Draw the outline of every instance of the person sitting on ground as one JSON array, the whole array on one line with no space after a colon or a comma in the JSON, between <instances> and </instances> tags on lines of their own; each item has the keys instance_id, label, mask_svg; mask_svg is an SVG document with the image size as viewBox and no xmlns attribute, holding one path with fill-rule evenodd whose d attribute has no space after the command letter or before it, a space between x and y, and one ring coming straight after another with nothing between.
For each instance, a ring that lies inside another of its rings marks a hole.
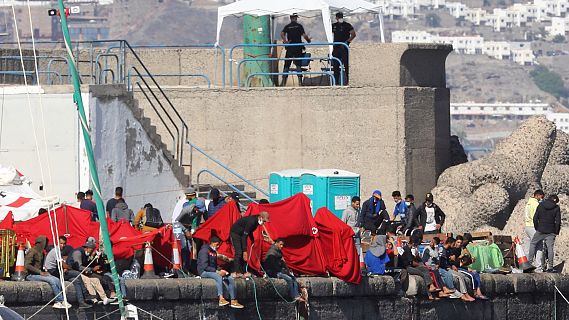
<instances>
[{"instance_id":1,"label":"person sitting on ground","mask_svg":"<svg viewBox=\"0 0 569 320\"><path fill-rule=\"evenodd\" d=\"M481 282L480 279L480 274L476 271L467 267L473 262L472 257L468 251L469 250L464 250L463 245L462 247L464 237L458 235L455 242L453 254L454 258L450 260L453 262L453 269L465 275L470 278L473 286L474 293L474 297L481 300L488 300L488 298L482 294L480 287Z\"/></svg>"},{"instance_id":2,"label":"person sitting on ground","mask_svg":"<svg viewBox=\"0 0 569 320\"><path fill-rule=\"evenodd\" d=\"M124 220L128 222L132 225L132 224L134 220L134 214L132 210L128 208L128 206L122 197L121 199L118 199L116 204L111 213L111 218L114 222L118 222L122 220Z\"/></svg>"},{"instance_id":3,"label":"person sitting on ground","mask_svg":"<svg viewBox=\"0 0 569 320\"><path fill-rule=\"evenodd\" d=\"M165 225L163 221L159 210L153 207L151 203L147 203L136 215L134 219L134 226L141 231L146 232L153 231Z\"/></svg>"},{"instance_id":4,"label":"person sitting on ground","mask_svg":"<svg viewBox=\"0 0 569 320\"><path fill-rule=\"evenodd\" d=\"M559 199L557 195L550 195L548 198L538 205L536 212L533 218L534 226L536 231L531 241L528 259L530 264L532 264L534 260L538 243L544 241L547 252L547 265L546 272L557 272L554 268L554 247L556 236L559 236L561 225L561 217L559 204Z\"/></svg>"},{"instance_id":5,"label":"person sitting on ground","mask_svg":"<svg viewBox=\"0 0 569 320\"><path fill-rule=\"evenodd\" d=\"M445 220L445 215L438 205L435 204L433 200L433 194L428 192L425 198L425 202L417 209L417 214L419 218L420 224L419 228L426 234L433 234L440 233Z\"/></svg>"},{"instance_id":6,"label":"person sitting on ground","mask_svg":"<svg viewBox=\"0 0 569 320\"><path fill-rule=\"evenodd\" d=\"M247 260L247 238L250 238L251 242L254 242L253 233L259 225L263 225L265 222L269 222L269 214L266 212L262 212L258 215L253 215L240 218L233 224L230 230L230 237L232 245L234 249L234 277L240 277L242 276L249 277L250 273L245 273L244 265Z\"/></svg>"},{"instance_id":7,"label":"person sitting on ground","mask_svg":"<svg viewBox=\"0 0 569 320\"><path fill-rule=\"evenodd\" d=\"M212 188L210 191L210 200L211 200L208 205L207 211L207 215L204 216L205 221L206 220L210 218L222 208L226 203L223 197L221 197L220 191L216 188Z\"/></svg>"},{"instance_id":8,"label":"person sitting on ground","mask_svg":"<svg viewBox=\"0 0 569 320\"><path fill-rule=\"evenodd\" d=\"M296 301L302 300L299 289L299 285L294 275L287 266L282 253L282 248L284 247L285 243L284 239L276 239L274 243L267 252L263 265L264 272L271 278L276 278L285 280L289 288L291 298L292 298Z\"/></svg>"},{"instance_id":9,"label":"person sitting on ground","mask_svg":"<svg viewBox=\"0 0 569 320\"><path fill-rule=\"evenodd\" d=\"M439 255L439 269L448 272L452 275L453 281L453 285L455 280L459 285L456 292L451 295L451 298L459 298L466 302L471 302L476 300L469 295L467 285L466 287L467 276L459 272L454 267L452 259L454 259L454 249L455 239L451 237L448 237L443 244L443 248ZM449 288L452 288L448 283Z\"/></svg>"},{"instance_id":10,"label":"person sitting on ground","mask_svg":"<svg viewBox=\"0 0 569 320\"><path fill-rule=\"evenodd\" d=\"M386 266L391 260L388 255L386 248L386 235L377 235L365 254L364 259L368 274L375 275L380 275L384 274L386 270Z\"/></svg>"},{"instance_id":11,"label":"person sitting on ground","mask_svg":"<svg viewBox=\"0 0 569 320\"><path fill-rule=\"evenodd\" d=\"M425 265L434 273L438 283L442 288L442 292L452 298L456 297L451 295L455 292L454 287L452 275L447 271L439 267L440 262L439 257L439 248L440 240L438 237L434 237L429 244L424 250L422 254L422 260Z\"/></svg>"},{"instance_id":12,"label":"person sitting on ground","mask_svg":"<svg viewBox=\"0 0 569 320\"><path fill-rule=\"evenodd\" d=\"M53 276L48 272L43 270L43 263L45 256L44 251L47 245L47 237L43 236L38 236L35 241L35 246L31 249L28 252L25 256L25 261L24 266L26 275L25 279L29 281L39 281L48 283L51 287L55 296L55 301L53 308L61 309L70 308L71 304L64 302L60 279Z\"/></svg>"},{"instance_id":13,"label":"person sitting on ground","mask_svg":"<svg viewBox=\"0 0 569 320\"><path fill-rule=\"evenodd\" d=\"M426 292L429 300L438 300L440 299L432 294L436 293L441 291L436 288L430 275L429 269L427 268L417 256L418 252L417 247L421 243L421 239L418 235L413 235L409 244L405 245L403 248L403 253L400 258L403 268L405 268L410 275L416 275L422 277L425 284Z\"/></svg>"},{"instance_id":14,"label":"person sitting on ground","mask_svg":"<svg viewBox=\"0 0 569 320\"><path fill-rule=\"evenodd\" d=\"M217 261L217 250L221 241L217 236L211 236L209 245L203 245L198 254L197 267L198 274L203 278L208 278L213 279L216 283L217 292L219 297L219 306L225 306L229 304L231 308L241 309L245 307L240 304L236 298L235 291L235 285L234 278L230 276L228 271L221 269L218 270ZM228 285L228 289L231 302L228 302L223 296L223 284L225 281Z\"/></svg>"},{"instance_id":15,"label":"person sitting on ground","mask_svg":"<svg viewBox=\"0 0 569 320\"><path fill-rule=\"evenodd\" d=\"M97 221L98 219L98 213L96 204L93 200L93 191L88 189L85 193L85 197L80 203L80 208L91 212L91 221Z\"/></svg>"},{"instance_id":16,"label":"person sitting on ground","mask_svg":"<svg viewBox=\"0 0 569 320\"><path fill-rule=\"evenodd\" d=\"M106 305L114 301L114 299L109 299L98 277L94 276L94 272L98 271L100 267L94 262L92 258L95 254L96 242L94 238L90 237L82 247L74 250L69 256L67 260L67 265L73 270L81 272L81 277L89 294L93 296L98 295L104 305Z\"/></svg>"},{"instance_id":17,"label":"person sitting on ground","mask_svg":"<svg viewBox=\"0 0 569 320\"><path fill-rule=\"evenodd\" d=\"M361 231L367 230L371 231L372 235L377 234L378 229L385 231L387 227L388 221L390 220L389 215L386 210L385 202L382 199L382 194L380 190L375 190L370 198L363 203L361 211L359 217L358 225L364 230Z\"/></svg>"},{"instance_id":18,"label":"person sitting on ground","mask_svg":"<svg viewBox=\"0 0 569 320\"><path fill-rule=\"evenodd\" d=\"M69 266L65 263L65 259L73 250L72 246L67 245L67 238L64 236L59 236L59 245L50 250L47 255L44 262L44 269L53 276L59 279L60 275L58 264L58 254L63 260L62 264L63 272L63 278L67 281L72 281L75 288L76 297L80 308L89 308L92 306L85 303L85 300L90 300L94 298L93 296L85 296L86 288L82 280L78 271L70 270Z\"/></svg>"}]
</instances>

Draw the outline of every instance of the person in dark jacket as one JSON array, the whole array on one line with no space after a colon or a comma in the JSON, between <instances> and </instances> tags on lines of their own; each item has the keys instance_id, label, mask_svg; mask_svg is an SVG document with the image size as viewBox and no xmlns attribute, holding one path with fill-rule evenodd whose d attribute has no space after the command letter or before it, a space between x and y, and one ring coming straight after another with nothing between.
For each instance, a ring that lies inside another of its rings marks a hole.
<instances>
[{"instance_id":1,"label":"person in dark jacket","mask_svg":"<svg viewBox=\"0 0 569 320\"><path fill-rule=\"evenodd\" d=\"M372 197L367 200L363 203L361 211L358 220L358 225L362 227L362 231L367 230L371 231L373 235L377 234L378 229L386 230L390 220L389 214L387 213L385 204L382 198L382 194L380 190L374 190ZM385 232L381 233L385 235Z\"/></svg>"},{"instance_id":2,"label":"person in dark jacket","mask_svg":"<svg viewBox=\"0 0 569 320\"><path fill-rule=\"evenodd\" d=\"M427 193L425 198L425 202L417 209L417 213L419 220L419 228L426 234L433 234L440 233L445 220L445 215L438 205L433 202L433 197L432 193Z\"/></svg>"},{"instance_id":3,"label":"person in dark jacket","mask_svg":"<svg viewBox=\"0 0 569 320\"><path fill-rule=\"evenodd\" d=\"M412 235L410 239L410 243L403 246L403 253L400 258L401 266L407 270L408 274L412 275L416 275L422 277L425 284L426 290L427 295L429 300L436 300L440 299L433 294L441 291L436 288L430 275L429 269L423 264L419 254L418 246L421 244L421 237L416 235Z\"/></svg>"},{"instance_id":4,"label":"person in dark jacket","mask_svg":"<svg viewBox=\"0 0 569 320\"><path fill-rule=\"evenodd\" d=\"M24 278L28 281L39 281L48 283L51 287L55 296L53 308L62 309L72 307L69 303L65 302L63 298L61 283L59 279L51 275L46 271L43 270L43 265L45 257L44 251L47 245L47 237L43 236L38 236L35 241L35 245L25 256L25 264L24 262L26 277Z\"/></svg>"},{"instance_id":5,"label":"person in dark jacket","mask_svg":"<svg viewBox=\"0 0 569 320\"><path fill-rule=\"evenodd\" d=\"M261 225L265 222L269 222L269 214L266 212L262 212L258 215L253 215L240 218L233 224L230 230L230 237L234 251L234 277L240 277L245 273L244 268L245 260L247 260L247 237L249 237L253 243L253 233L259 225ZM251 275L245 274L246 278Z\"/></svg>"},{"instance_id":6,"label":"person in dark jacket","mask_svg":"<svg viewBox=\"0 0 569 320\"><path fill-rule=\"evenodd\" d=\"M561 226L561 217L559 204L559 199L557 195L552 195L539 204L533 219L534 226L536 231L531 240L528 259L531 266L535 257L537 244L544 240L547 250L547 272L555 272L553 268L554 252L554 245L556 236L559 235Z\"/></svg>"},{"instance_id":7,"label":"person in dark jacket","mask_svg":"<svg viewBox=\"0 0 569 320\"><path fill-rule=\"evenodd\" d=\"M403 226L402 231L404 234L410 236L413 231L418 228L420 224L419 219L416 208L414 204L414 197L412 194L408 194L405 199L405 203L407 207L406 218L406 224Z\"/></svg>"},{"instance_id":8,"label":"person in dark jacket","mask_svg":"<svg viewBox=\"0 0 569 320\"><path fill-rule=\"evenodd\" d=\"M203 278L209 278L215 280L217 291L219 298L219 306L225 306L229 304L231 308L241 309L245 307L236 300L235 291L235 285L234 278L230 276L228 271L221 269L218 270L217 261L217 250L221 240L216 236L211 236L209 245L203 245L198 253L197 266L198 274ZM231 302L228 302L223 296L223 282L227 283Z\"/></svg>"},{"instance_id":9,"label":"person in dark jacket","mask_svg":"<svg viewBox=\"0 0 569 320\"><path fill-rule=\"evenodd\" d=\"M295 301L302 300L299 292L299 286L297 281L293 274L287 266L282 254L282 249L285 244L284 239L278 238L274 243L267 252L263 266L264 271L269 277L282 279L286 281L290 291L290 295Z\"/></svg>"},{"instance_id":10,"label":"person in dark jacket","mask_svg":"<svg viewBox=\"0 0 569 320\"><path fill-rule=\"evenodd\" d=\"M208 205L207 211L207 215L203 217L206 220L210 218L223 207L226 203L224 199L221 195L219 190L215 188L212 188L210 192L210 197L211 201Z\"/></svg>"}]
</instances>

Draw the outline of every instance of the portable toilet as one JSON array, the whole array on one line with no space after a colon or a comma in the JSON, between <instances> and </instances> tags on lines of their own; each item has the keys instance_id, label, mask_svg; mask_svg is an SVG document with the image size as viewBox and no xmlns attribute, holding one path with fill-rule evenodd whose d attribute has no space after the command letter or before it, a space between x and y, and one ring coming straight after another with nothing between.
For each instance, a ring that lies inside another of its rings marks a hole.
<instances>
[{"instance_id":1,"label":"portable toilet","mask_svg":"<svg viewBox=\"0 0 569 320\"><path fill-rule=\"evenodd\" d=\"M308 170L303 169L289 169L276 172L272 172L269 177L269 199L270 203L279 201L285 199L294 195L302 191L300 181L302 173Z\"/></svg>"},{"instance_id":2,"label":"portable toilet","mask_svg":"<svg viewBox=\"0 0 569 320\"><path fill-rule=\"evenodd\" d=\"M326 207L339 218L341 218L343 210L347 208L351 203L351 197L360 195L360 178L359 174L343 170L333 169L321 169L302 173L301 178L302 190L311 200L311 204L313 215L320 207Z\"/></svg>"}]
</instances>

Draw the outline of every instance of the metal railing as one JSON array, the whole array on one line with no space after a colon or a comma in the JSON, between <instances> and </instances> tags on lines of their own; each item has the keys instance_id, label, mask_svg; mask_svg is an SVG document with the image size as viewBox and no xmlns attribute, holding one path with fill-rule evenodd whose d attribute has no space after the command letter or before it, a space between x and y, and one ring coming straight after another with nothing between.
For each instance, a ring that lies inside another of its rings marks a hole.
<instances>
[{"instance_id":1,"label":"metal railing","mask_svg":"<svg viewBox=\"0 0 569 320\"><path fill-rule=\"evenodd\" d=\"M211 88L211 81L209 77L207 75L203 74L153 74L154 77L181 77L179 78L186 77L199 77L204 78L207 84L208 88ZM133 75L131 73L131 69L134 67L131 67L127 75L127 80L126 84L127 88L128 91L132 91L132 88L131 79Z\"/></svg>"},{"instance_id":2,"label":"metal railing","mask_svg":"<svg viewBox=\"0 0 569 320\"><path fill-rule=\"evenodd\" d=\"M268 48L281 47L317 47L324 47L341 46L345 47L348 52L348 58L350 49L347 44L343 42L339 42L323 43L305 43L283 44L239 44L235 45L230 48L229 57L230 66L229 71L229 76L230 86L233 86L233 63L236 61L233 58L233 53L235 49L239 48L256 47L254 48L264 47ZM254 59L251 61L262 61L259 59L270 59L268 58L247 58L250 59ZM303 57L300 59L308 59ZM236 63L240 66L239 62Z\"/></svg>"},{"instance_id":3,"label":"metal railing","mask_svg":"<svg viewBox=\"0 0 569 320\"><path fill-rule=\"evenodd\" d=\"M343 86L344 72L344 66L341 60L336 57L299 57L295 58L247 58L239 60L237 67L237 74L238 88L241 88L241 66L243 63L255 61L301 61L305 60L314 61L318 60L321 61L334 61L339 64L340 72L340 85ZM332 72L326 71L317 72L305 71L294 71L284 72L285 71L276 73L275 72L269 73L255 73L251 75L284 75L288 76L289 74L294 75L293 72L296 72L296 74L301 75L321 74L332 75L331 79L334 79L331 83L334 86L336 83ZM247 77L246 83L247 83L246 87L249 87L249 81L251 74Z\"/></svg>"},{"instance_id":4,"label":"metal railing","mask_svg":"<svg viewBox=\"0 0 569 320\"><path fill-rule=\"evenodd\" d=\"M204 169L199 172L198 173L196 177L196 190L200 191L200 176L205 173L206 173L217 179L219 181L226 185L235 192L242 196L244 198L254 203L258 203L259 202L255 199L251 198L246 192L240 190L234 185L224 179L210 170L206 169ZM220 193L222 193L222 195L227 196L227 193L224 192L220 190ZM238 204L243 207L241 208L243 209L247 209L240 203Z\"/></svg>"}]
</instances>

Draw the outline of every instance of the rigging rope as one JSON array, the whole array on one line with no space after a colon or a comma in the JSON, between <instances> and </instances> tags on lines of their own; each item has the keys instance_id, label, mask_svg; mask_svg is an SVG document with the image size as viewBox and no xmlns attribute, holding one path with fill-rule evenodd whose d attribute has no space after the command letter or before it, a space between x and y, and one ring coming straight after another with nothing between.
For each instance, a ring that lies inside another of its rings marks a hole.
<instances>
[{"instance_id":1,"label":"rigging rope","mask_svg":"<svg viewBox=\"0 0 569 320\"><path fill-rule=\"evenodd\" d=\"M23 58L23 52L20 39L18 26L17 25L17 19L14 4L11 5L14 22L15 31L19 52L21 65L23 74L24 84L26 89L26 93L28 108L30 113L32 129L34 138L36 154L39 166L42 183L45 181L45 177L42 164L35 122L31 101L30 92L28 84L25 66ZM58 271L60 271L60 279L64 301L67 305L67 299L62 270L61 263L58 261ZM54 233L52 221L50 212L48 214L50 221L50 227L54 244L57 246L58 242L58 235L56 238L57 230L57 221L56 224L56 230ZM53 209L54 215L56 214L52 203L49 204L49 209ZM65 311L67 319L69 319L69 313L66 307ZM55 255L60 259L60 253ZM48 196L45 190L44 191L44 196ZM28 10L31 10L28 1ZM36 62L36 70L37 68L37 60ZM31 15L30 20L31 22ZM32 33L33 35L33 28Z\"/></svg>"}]
</instances>

